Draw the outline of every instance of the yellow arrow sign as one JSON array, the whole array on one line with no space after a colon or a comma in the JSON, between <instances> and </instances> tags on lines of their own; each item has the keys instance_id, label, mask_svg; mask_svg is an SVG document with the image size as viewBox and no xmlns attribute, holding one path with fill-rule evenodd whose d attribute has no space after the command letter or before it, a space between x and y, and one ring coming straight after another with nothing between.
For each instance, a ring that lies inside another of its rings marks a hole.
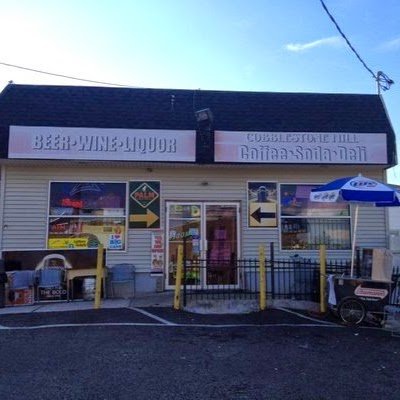
<instances>
[{"instance_id":1,"label":"yellow arrow sign","mask_svg":"<svg viewBox=\"0 0 400 400\"><path fill-rule=\"evenodd\" d=\"M147 209L146 214L140 214L130 215L130 222L146 222L146 227L149 227L159 219L159 216L152 212L151 210Z\"/></svg>"}]
</instances>

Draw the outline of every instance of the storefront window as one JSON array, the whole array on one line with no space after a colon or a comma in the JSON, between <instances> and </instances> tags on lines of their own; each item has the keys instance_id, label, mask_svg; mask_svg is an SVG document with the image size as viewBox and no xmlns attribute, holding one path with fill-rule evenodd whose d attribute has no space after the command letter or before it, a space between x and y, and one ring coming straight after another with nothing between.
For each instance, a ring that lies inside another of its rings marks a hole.
<instances>
[{"instance_id":1,"label":"storefront window","mask_svg":"<svg viewBox=\"0 0 400 400\"><path fill-rule=\"evenodd\" d=\"M171 204L169 207L169 228L168 247L169 245L168 285L175 285L178 254L178 249L179 245L184 245L185 256L190 260L194 260L200 257L200 248L199 242L201 226L201 207L196 204ZM191 274L196 272L190 267L188 272Z\"/></svg>"},{"instance_id":2,"label":"storefront window","mask_svg":"<svg viewBox=\"0 0 400 400\"><path fill-rule=\"evenodd\" d=\"M48 227L48 248L96 248L101 242L107 250L125 250L126 234L126 183L53 182L50 187L50 193Z\"/></svg>"},{"instance_id":3,"label":"storefront window","mask_svg":"<svg viewBox=\"0 0 400 400\"><path fill-rule=\"evenodd\" d=\"M346 250L351 248L350 231L350 218L349 207L346 202L325 203L311 202L309 199L311 189L317 186L290 184L280 185L280 208L281 244L282 250L301 250L318 249L321 244L325 244L327 249L336 250Z\"/></svg>"}]
</instances>

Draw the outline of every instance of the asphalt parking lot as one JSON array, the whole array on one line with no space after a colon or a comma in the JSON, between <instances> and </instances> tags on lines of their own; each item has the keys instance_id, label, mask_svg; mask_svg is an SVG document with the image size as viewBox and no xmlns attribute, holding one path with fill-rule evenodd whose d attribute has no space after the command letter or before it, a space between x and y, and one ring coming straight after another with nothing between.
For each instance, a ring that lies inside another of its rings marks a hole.
<instances>
[{"instance_id":1,"label":"asphalt parking lot","mask_svg":"<svg viewBox=\"0 0 400 400\"><path fill-rule=\"evenodd\" d=\"M49 399L77 400L81 399L128 400L137 399L214 400L348 400L397 400L398 362L400 351L400 338L381 328L368 324L358 327L346 327L329 315L322 316L294 310L273 309L245 314L196 314L167 307L118 307L120 308L82 309L59 312L25 312L0 314L0 373L1 398L11 400L24 398L45 400Z\"/></svg>"},{"instance_id":2,"label":"asphalt parking lot","mask_svg":"<svg viewBox=\"0 0 400 400\"><path fill-rule=\"evenodd\" d=\"M102 324L161 325L216 326L254 326L273 325L288 326L292 325L309 326L345 327L339 320L329 313L322 315L306 311L274 308L261 311L242 314L200 314L177 310L172 307L124 307L120 308L85 309L59 312L31 312L0 315L0 328L42 327L48 325L79 325ZM384 334L385 330L373 323L367 321L359 329L365 328L378 329Z\"/></svg>"}]
</instances>

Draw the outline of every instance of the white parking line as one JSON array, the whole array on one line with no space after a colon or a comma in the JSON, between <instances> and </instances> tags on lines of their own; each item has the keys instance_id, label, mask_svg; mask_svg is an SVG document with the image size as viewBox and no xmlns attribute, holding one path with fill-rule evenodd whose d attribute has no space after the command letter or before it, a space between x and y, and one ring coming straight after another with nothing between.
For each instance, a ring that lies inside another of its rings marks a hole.
<instances>
[{"instance_id":1,"label":"white parking line","mask_svg":"<svg viewBox=\"0 0 400 400\"><path fill-rule=\"evenodd\" d=\"M226 328L228 329L241 327L260 328L291 327L307 327L330 328L343 328L343 326L337 325L306 324L290 324L286 323L280 324L266 324L262 325L254 324L241 324L233 325L235 324L220 325L198 324L169 324L149 323L84 323L86 324L81 323L77 324L54 324L33 326L11 327L2 327L1 330L37 330L44 329L65 328L88 327L160 327L167 328L184 327L188 328L192 327L199 328L212 328L217 329Z\"/></svg>"},{"instance_id":2,"label":"white parking line","mask_svg":"<svg viewBox=\"0 0 400 400\"><path fill-rule=\"evenodd\" d=\"M139 308L133 307L128 307L131 309L158 321L166 325L177 325L174 323L157 316Z\"/></svg>"},{"instance_id":3,"label":"white parking line","mask_svg":"<svg viewBox=\"0 0 400 400\"><path fill-rule=\"evenodd\" d=\"M337 325L336 323L327 321L319 320L320 319L310 317L305 315L285 308L277 307L276 309L295 315L302 318L310 320L315 322L319 322L320 324L333 325Z\"/></svg>"},{"instance_id":4,"label":"white parking line","mask_svg":"<svg viewBox=\"0 0 400 400\"><path fill-rule=\"evenodd\" d=\"M280 310L297 316L304 319L312 321L317 323L305 323L301 324L297 323L244 324L187 324L175 323L148 312L142 309L134 307L127 307L159 322L157 323L137 323L133 322L111 323L83 323L55 324L31 326L11 327L0 325L0 330L29 330L61 328L78 327L94 327L98 326L105 327L113 327L117 326L126 327L139 327L143 326L156 327L184 327L207 328L226 328L249 327L267 328L282 327L299 327L336 328L346 328L346 326L336 323L327 321L323 321L305 315L286 308L275 308ZM373 327L359 326L358 328L373 330L388 331L384 328L380 327Z\"/></svg>"}]
</instances>

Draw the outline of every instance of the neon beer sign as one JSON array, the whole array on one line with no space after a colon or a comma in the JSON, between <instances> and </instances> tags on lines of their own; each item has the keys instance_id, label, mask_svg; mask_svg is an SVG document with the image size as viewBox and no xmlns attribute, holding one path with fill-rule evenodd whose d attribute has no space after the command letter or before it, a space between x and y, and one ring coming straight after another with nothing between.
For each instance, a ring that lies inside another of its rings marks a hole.
<instances>
[{"instance_id":1,"label":"neon beer sign","mask_svg":"<svg viewBox=\"0 0 400 400\"><path fill-rule=\"evenodd\" d=\"M61 206L65 207L82 208L83 208L83 201L81 200L73 200L69 198L63 198L61 201Z\"/></svg>"}]
</instances>

